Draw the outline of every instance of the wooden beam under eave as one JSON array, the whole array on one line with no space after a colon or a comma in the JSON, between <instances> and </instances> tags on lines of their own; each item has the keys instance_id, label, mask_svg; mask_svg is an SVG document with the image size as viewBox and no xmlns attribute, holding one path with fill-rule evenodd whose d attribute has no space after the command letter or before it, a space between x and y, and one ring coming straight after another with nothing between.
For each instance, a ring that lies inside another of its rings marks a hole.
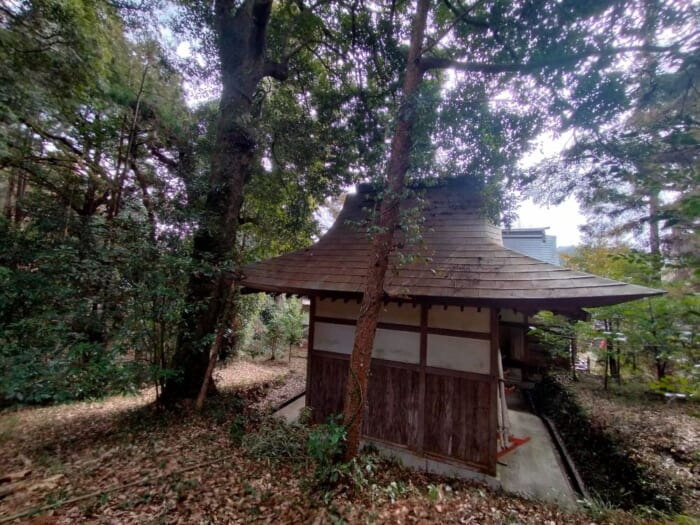
<instances>
[{"instance_id":1,"label":"wooden beam under eave","mask_svg":"<svg viewBox=\"0 0 700 525\"><path fill-rule=\"evenodd\" d=\"M498 399L498 383L499 379L498 374L499 336L499 310L495 308L490 308L490 326L491 340L490 349L491 353L490 372L491 381L490 388L489 436L488 451L488 462L487 473L492 476L497 476L497 445L498 417L497 407Z\"/></svg>"},{"instance_id":2,"label":"wooden beam under eave","mask_svg":"<svg viewBox=\"0 0 700 525\"><path fill-rule=\"evenodd\" d=\"M314 346L314 333L317 297L314 296L310 297L309 322L309 327L307 345L306 383L306 388L307 394L305 398L305 406L309 407L308 385L310 380L312 355Z\"/></svg>"},{"instance_id":3,"label":"wooden beam under eave","mask_svg":"<svg viewBox=\"0 0 700 525\"><path fill-rule=\"evenodd\" d=\"M420 319L420 336L419 359L419 398L418 417L418 454L423 456L425 445L426 397L426 377L427 355L428 314L428 306L425 304L421 304Z\"/></svg>"}]
</instances>

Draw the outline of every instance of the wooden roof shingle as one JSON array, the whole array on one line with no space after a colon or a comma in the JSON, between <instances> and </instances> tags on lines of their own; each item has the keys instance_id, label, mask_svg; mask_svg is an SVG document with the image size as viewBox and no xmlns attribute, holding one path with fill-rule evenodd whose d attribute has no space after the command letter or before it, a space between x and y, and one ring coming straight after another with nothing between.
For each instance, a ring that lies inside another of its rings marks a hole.
<instances>
[{"instance_id":1,"label":"wooden roof shingle","mask_svg":"<svg viewBox=\"0 0 700 525\"><path fill-rule=\"evenodd\" d=\"M417 206L423 221L419 242L408 242L400 230L394 237L399 252L392 255L385 283L386 297L449 304L508 307L529 311L544 309L572 314L578 313L580 308L609 305L663 293L662 291L612 280L546 263L503 247L500 228L485 218L481 209L480 200L469 187L457 178L441 186L424 189L420 201L413 199L402 203L403 211ZM242 270L241 285L250 290L291 293L302 295L328 295L361 296L369 261L371 242L367 234L368 218L377 205L374 193L363 188L358 193L347 197L344 207L331 229L313 246L264 261L247 265ZM411 256L411 263L401 262L400 253Z\"/></svg>"}]
</instances>

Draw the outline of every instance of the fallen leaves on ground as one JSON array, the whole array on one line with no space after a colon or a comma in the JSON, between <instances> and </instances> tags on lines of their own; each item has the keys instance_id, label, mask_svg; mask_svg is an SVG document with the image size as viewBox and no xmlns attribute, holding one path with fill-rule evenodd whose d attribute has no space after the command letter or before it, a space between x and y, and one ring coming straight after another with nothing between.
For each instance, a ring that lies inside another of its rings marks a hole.
<instances>
[{"instance_id":1,"label":"fallen leaves on ground","mask_svg":"<svg viewBox=\"0 0 700 525\"><path fill-rule=\"evenodd\" d=\"M17 492L0 501L0 522L18 511L66 501L88 493L94 496L60 506L17 521L38 524L98 523L103 524L171 523L175 524L280 523L347 523L580 524L603 523L584 513L567 513L552 505L530 501L474 484L406 470L391 462L381 462L377 471L361 491L313 491L309 484L311 466L307 464L254 459L232 443L229 433L241 411L255 411L254 406L275 406L269 399L286 386L280 376L296 384L304 369L299 362L291 365L237 362L220 374L228 379L218 399L209 401L203 414L186 410L176 413L159 412L146 392L142 396L46 408L21 410L0 415L0 463L6 473L30 471L21 481L27 480L38 489ZM635 517L624 513L611 513L605 523L641 523Z\"/></svg>"},{"instance_id":2,"label":"fallen leaves on ground","mask_svg":"<svg viewBox=\"0 0 700 525\"><path fill-rule=\"evenodd\" d=\"M610 390L605 392L598 377L583 374L580 382L568 382L582 406L590 413L592 423L600 426L621 439L635 459L654 472L671 479L680 489L687 511L700 519L700 408L697 404L677 401L668 402L648 396L640 396L638 392L629 393L624 386L611 385Z\"/></svg>"}]
</instances>

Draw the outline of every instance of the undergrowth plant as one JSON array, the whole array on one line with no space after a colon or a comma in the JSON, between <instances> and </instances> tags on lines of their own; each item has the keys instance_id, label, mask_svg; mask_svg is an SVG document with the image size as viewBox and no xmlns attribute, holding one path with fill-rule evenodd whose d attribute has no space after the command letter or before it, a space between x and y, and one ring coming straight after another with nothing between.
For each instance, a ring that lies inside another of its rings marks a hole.
<instances>
[{"instance_id":1,"label":"undergrowth plant","mask_svg":"<svg viewBox=\"0 0 700 525\"><path fill-rule=\"evenodd\" d=\"M320 491L327 496L333 493L336 489L356 491L370 486L370 480L376 470L376 460L372 454L364 454L346 463L343 458L346 436L346 429L340 422L340 417L330 418L327 423L313 426L307 425L308 415L302 415L300 422L288 424L279 419L271 417L264 419L255 432L244 434L240 440L241 447L251 456L275 462L289 461L299 468L308 468L308 477L304 483L310 491ZM232 434L239 431L232 428ZM397 487L396 494L401 492Z\"/></svg>"}]
</instances>

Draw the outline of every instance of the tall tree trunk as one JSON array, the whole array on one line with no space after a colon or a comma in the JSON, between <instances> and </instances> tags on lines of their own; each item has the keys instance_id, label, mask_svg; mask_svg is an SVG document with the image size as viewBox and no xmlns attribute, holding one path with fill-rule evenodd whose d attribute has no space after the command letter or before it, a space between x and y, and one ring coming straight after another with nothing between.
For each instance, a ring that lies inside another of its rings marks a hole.
<instances>
[{"instance_id":1,"label":"tall tree trunk","mask_svg":"<svg viewBox=\"0 0 700 525\"><path fill-rule=\"evenodd\" d=\"M649 204L649 232L650 254L656 256L661 256L660 238L658 212L659 214L660 201L658 192L657 192L650 195Z\"/></svg>"},{"instance_id":2,"label":"tall tree trunk","mask_svg":"<svg viewBox=\"0 0 700 525\"><path fill-rule=\"evenodd\" d=\"M215 331L217 320L227 299L240 209L243 202L243 186L252 173L256 141L251 125L254 94L260 80L266 76L272 76L280 80L286 78L286 67L265 60L266 33L271 12L272 0L246 0L236 9L234 0L215 0L215 19L223 89L218 112L216 137L211 160L209 187L203 213L193 243L193 257L195 268L189 279L185 310L179 331L176 350L170 365L175 374L166 384L160 399L167 404L181 398L196 398L209 362L208 341Z\"/></svg>"},{"instance_id":3,"label":"tall tree trunk","mask_svg":"<svg viewBox=\"0 0 700 525\"><path fill-rule=\"evenodd\" d=\"M608 390L608 379L609 363L610 341L608 336L606 334L605 341L605 345L604 368L604 390ZM609 322L606 318L604 321L605 330L607 333L610 329Z\"/></svg>"},{"instance_id":4,"label":"tall tree trunk","mask_svg":"<svg viewBox=\"0 0 700 525\"><path fill-rule=\"evenodd\" d=\"M347 429L346 460L355 457L358 451L364 411L367 400L367 388L369 379L372 349L377 326L377 321L384 294L384 283L395 230L399 224L399 207L406 174L409 167L412 134L416 112L416 99L423 75L420 63L425 28L430 4L429 0L418 0L413 24L402 98L391 148L387 185L389 189L381 203L378 221L378 232L374 236L363 297L357 324L346 387L343 419Z\"/></svg>"},{"instance_id":5,"label":"tall tree trunk","mask_svg":"<svg viewBox=\"0 0 700 525\"><path fill-rule=\"evenodd\" d=\"M666 375L666 369L668 361L665 360L659 357L655 358L657 380L663 379Z\"/></svg>"},{"instance_id":6,"label":"tall tree trunk","mask_svg":"<svg viewBox=\"0 0 700 525\"><path fill-rule=\"evenodd\" d=\"M661 250L661 246L658 215L660 210L660 202L659 191L654 191L649 198L649 242L650 254L652 257L653 278L657 280L661 279L661 273L663 264Z\"/></svg>"},{"instance_id":7,"label":"tall tree trunk","mask_svg":"<svg viewBox=\"0 0 700 525\"><path fill-rule=\"evenodd\" d=\"M231 312L234 306L236 290L230 291L225 305L221 314L222 318L219 322L213 344L210 352L208 366L197 398L195 404L197 411L203 408L204 401L208 391L214 369L222 350L226 329L226 321L231 318Z\"/></svg>"}]
</instances>

